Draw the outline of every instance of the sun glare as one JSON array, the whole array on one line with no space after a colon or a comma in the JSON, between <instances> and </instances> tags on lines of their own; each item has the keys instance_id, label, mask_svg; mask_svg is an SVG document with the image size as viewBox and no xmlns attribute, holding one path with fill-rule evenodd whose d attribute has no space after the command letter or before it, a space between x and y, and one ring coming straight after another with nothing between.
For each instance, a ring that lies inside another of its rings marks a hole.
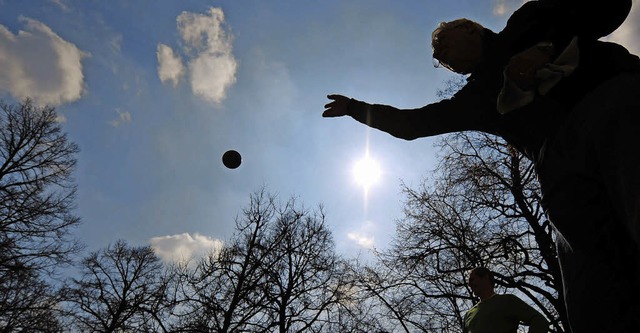
<instances>
[{"instance_id":1,"label":"sun glare","mask_svg":"<svg viewBox=\"0 0 640 333\"><path fill-rule=\"evenodd\" d=\"M367 155L361 159L354 164L353 171L354 178L357 183L367 189L379 181L381 174L381 170L378 162Z\"/></svg>"}]
</instances>

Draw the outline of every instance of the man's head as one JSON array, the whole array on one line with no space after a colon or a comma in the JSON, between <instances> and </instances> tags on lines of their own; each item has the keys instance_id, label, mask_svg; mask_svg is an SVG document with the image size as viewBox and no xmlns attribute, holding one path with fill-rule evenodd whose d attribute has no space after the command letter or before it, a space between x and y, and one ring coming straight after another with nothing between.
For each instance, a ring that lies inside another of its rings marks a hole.
<instances>
[{"instance_id":1,"label":"man's head","mask_svg":"<svg viewBox=\"0 0 640 333\"><path fill-rule=\"evenodd\" d=\"M443 22L432 32L432 39L433 57L443 66L455 72L462 74L468 74L472 72L482 59L483 53L485 28L481 25L473 21L463 18L448 22Z\"/></svg>"},{"instance_id":2,"label":"man's head","mask_svg":"<svg viewBox=\"0 0 640 333\"><path fill-rule=\"evenodd\" d=\"M495 283L494 281L492 272L488 269L484 267L478 267L471 270L469 274L468 283L474 294L482 299L489 297L494 293L494 287Z\"/></svg>"}]
</instances>

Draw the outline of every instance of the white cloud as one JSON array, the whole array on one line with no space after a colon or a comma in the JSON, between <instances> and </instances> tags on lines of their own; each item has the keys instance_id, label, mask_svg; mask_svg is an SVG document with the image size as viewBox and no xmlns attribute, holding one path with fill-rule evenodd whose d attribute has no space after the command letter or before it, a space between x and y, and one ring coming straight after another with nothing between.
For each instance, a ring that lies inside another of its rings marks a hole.
<instances>
[{"instance_id":1,"label":"white cloud","mask_svg":"<svg viewBox=\"0 0 640 333\"><path fill-rule=\"evenodd\" d=\"M347 237L354 242L359 246L369 249L372 249L374 244L375 240L372 236L363 234L356 232L351 232L347 234Z\"/></svg>"},{"instance_id":2,"label":"white cloud","mask_svg":"<svg viewBox=\"0 0 640 333\"><path fill-rule=\"evenodd\" d=\"M493 14L497 16L504 16L506 13L508 8L505 2L505 0L497 0L495 3L493 10Z\"/></svg>"},{"instance_id":3,"label":"white cloud","mask_svg":"<svg viewBox=\"0 0 640 333\"><path fill-rule=\"evenodd\" d=\"M118 115L118 118L109 122L113 127L119 127L121 124L125 123L129 123L132 121L132 117L130 113L125 111L122 111L118 108L114 109Z\"/></svg>"},{"instance_id":4,"label":"white cloud","mask_svg":"<svg viewBox=\"0 0 640 333\"><path fill-rule=\"evenodd\" d=\"M59 7L62 11L67 12L71 11L70 10L70 7L67 2L68 1L62 0L51 0L49 1Z\"/></svg>"},{"instance_id":5,"label":"white cloud","mask_svg":"<svg viewBox=\"0 0 640 333\"><path fill-rule=\"evenodd\" d=\"M375 240L373 236L364 234L359 232L351 232L347 234L348 238L353 241L359 246L364 247L362 248L372 249L374 246L374 242Z\"/></svg>"},{"instance_id":6,"label":"white cloud","mask_svg":"<svg viewBox=\"0 0 640 333\"><path fill-rule=\"evenodd\" d=\"M220 103L225 97L227 89L236 81L235 76L237 65L235 60L232 55L227 54L217 55L210 53L203 53L189 64L189 68L191 75L191 85L193 93L211 102Z\"/></svg>"},{"instance_id":7,"label":"white cloud","mask_svg":"<svg viewBox=\"0 0 640 333\"><path fill-rule=\"evenodd\" d=\"M236 82L237 62L232 53L232 38L226 29L224 13L221 9L213 7L203 14L188 12L181 13L177 18L178 30L182 41L181 50L186 59L191 88L194 94L210 102L221 103L224 99L229 88ZM184 66L180 57L174 54L174 50L163 44L158 44L158 74L161 81L171 80L175 87L182 75Z\"/></svg>"},{"instance_id":8,"label":"white cloud","mask_svg":"<svg viewBox=\"0 0 640 333\"><path fill-rule=\"evenodd\" d=\"M187 233L181 234L150 238L150 243L156 254L163 260L167 262L179 262L219 252L222 247L222 241L198 234L191 235Z\"/></svg>"},{"instance_id":9,"label":"white cloud","mask_svg":"<svg viewBox=\"0 0 640 333\"><path fill-rule=\"evenodd\" d=\"M225 19L223 11L219 8L210 7L207 13L203 14L184 12L179 15L177 19L178 29L182 39L186 44L187 49L190 51L195 50L197 53L203 51L217 53L226 53L231 51L231 40L224 28L224 23Z\"/></svg>"},{"instance_id":10,"label":"white cloud","mask_svg":"<svg viewBox=\"0 0 640 333\"><path fill-rule=\"evenodd\" d=\"M13 96L19 99L30 97L38 103L44 104L57 105L77 100L81 97L84 90L84 76L82 70L82 59L88 55L73 44L63 39L43 23L29 18L21 17L20 19L25 25L25 30L19 31L17 35L12 34L6 27L0 25L0 79L0 90L6 90Z\"/></svg>"},{"instance_id":11,"label":"white cloud","mask_svg":"<svg viewBox=\"0 0 640 333\"><path fill-rule=\"evenodd\" d=\"M494 0L493 15L498 16L510 15L510 14L529 0Z\"/></svg>"},{"instance_id":12,"label":"white cloud","mask_svg":"<svg viewBox=\"0 0 640 333\"><path fill-rule=\"evenodd\" d=\"M158 70L158 74L161 82L172 81L174 87L178 84L180 79L184 73L184 67L182 61L178 55L174 53L172 49L168 46L163 44L159 44L157 48Z\"/></svg>"},{"instance_id":13,"label":"white cloud","mask_svg":"<svg viewBox=\"0 0 640 333\"><path fill-rule=\"evenodd\" d=\"M59 123L66 123L67 121L67 120L66 116L62 115L63 114L58 114L56 117L55 121Z\"/></svg>"},{"instance_id":14,"label":"white cloud","mask_svg":"<svg viewBox=\"0 0 640 333\"><path fill-rule=\"evenodd\" d=\"M375 235L378 233L377 226L374 222L370 221L363 221L356 230L353 229L347 233L347 238L354 243L359 246L366 249L373 249L375 245Z\"/></svg>"}]
</instances>

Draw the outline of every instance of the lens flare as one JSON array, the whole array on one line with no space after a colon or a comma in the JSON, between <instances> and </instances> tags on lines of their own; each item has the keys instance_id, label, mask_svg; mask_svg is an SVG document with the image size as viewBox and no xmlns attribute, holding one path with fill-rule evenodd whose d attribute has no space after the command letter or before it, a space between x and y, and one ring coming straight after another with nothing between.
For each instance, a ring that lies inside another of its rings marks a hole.
<instances>
[{"instance_id":1,"label":"lens flare","mask_svg":"<svg viewBox=\"0 0 640 333\"><path fill-rule=\"evenodd\" d=\"M381 176L381 170L378 162L373 159L367 154L362 158L355 163L353 169L354 180L366 190L379 181Z\"/></svg>"}]
</instances>

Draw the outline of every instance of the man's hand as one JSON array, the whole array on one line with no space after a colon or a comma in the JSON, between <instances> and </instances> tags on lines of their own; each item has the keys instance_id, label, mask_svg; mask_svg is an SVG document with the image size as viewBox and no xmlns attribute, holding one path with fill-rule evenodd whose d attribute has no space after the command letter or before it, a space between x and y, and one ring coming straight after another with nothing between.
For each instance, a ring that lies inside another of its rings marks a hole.
<instances>
[{"instance_id":1,"label":"man's hand","mask_svg":"<svg viewBox=\"0 0 640 333\"><path fill-rule=\"evenodd\" d=\"M333 94L326 97L333 101L325 105L325 110L322 115L324 117L337 117L347 115L347 108L351 98L341 95Z\"/></svg>"}]
</instances>

